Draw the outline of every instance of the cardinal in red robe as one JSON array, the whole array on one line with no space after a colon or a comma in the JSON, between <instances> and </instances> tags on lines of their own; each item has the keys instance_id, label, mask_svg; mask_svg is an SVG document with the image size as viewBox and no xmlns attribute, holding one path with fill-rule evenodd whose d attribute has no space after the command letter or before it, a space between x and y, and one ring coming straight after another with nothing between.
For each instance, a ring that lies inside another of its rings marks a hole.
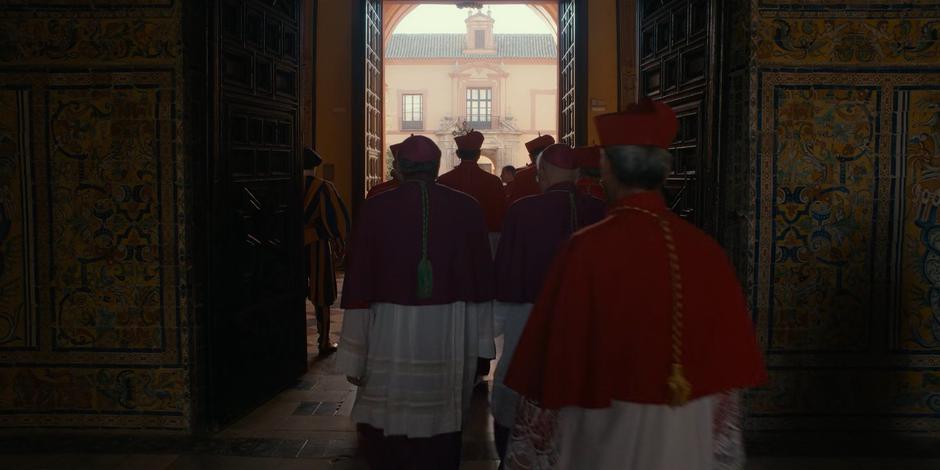
<instances>
[{"instance_id":1,"label":"cardinal in red robe","mask_svg":"<svg viewBox=\"0 0 940 470\"><path fill-rule=\"evenodd\" d=\"M494 314L497 336L503 335L503 350L495 372L491 403L497 450L501 458L505 455L506 444L515 418L518 396L502 383L517 342L552 261L561 245L575 232L599 221L605 216L605 205L601 200L579 193L574 183L578 175L576 154L566 144L553 144L542 152L537 162L538 180L543 192L520 200L508 210L496 258L496 300Z\"/></svg>"},{"instance_id":2,"label":"cardinal in red robe","mask_svg":"<svg viewBox=\"0 0 940 470\"><path fill-rule=\"evenodd\" d=\"M480 168L477 162L480 158L482 145L484 141L484 135L477 131L472 131L467 134L455 137L455 142L457 146L456 154L461 160L460 164L452 170L441 175L436 182L440 184L461 191L473 197L480 205L483 210L490 236L491 248L494 253L498 241L505 210L506 202L500 178Z\"/></svg>"},{"instance_id":3,"label":"cardinal in red robe","mask_svg":"<svg viewBox=\"0 0 940 470\"><path fill-rule=\"evenodd\" d=\"M736 391L763 384L767 376L745 299L732 266L721 247L713 239L669 210L660 192L672 164L668 149L679 127L675 114L666 104L644 100L624 111L595 118L604 150L601 162L602 179L613 202L606 219L571 236L554 262L525 327L504 382L525 398L517 414L506 465L508 469L523 468L650 470L712 470L716 461L743 459Z\"/></svg>"},{"instance_id":4,"label":"cardinal in red robe","mask_svg":"<svg viewBox=\"0 0 940 470\"><path fill-rule=\"evenodd\" d=\"M479 359L495 357L492 314L493 268L483 210L471 196L435 183L440 163L440 150L429 138L413 135L401 144L394 165L403 183L397 188L364 201L350 241L342 301L345 310L342 335L336 361L337 370L359 387L351 416L362 427L367 460L374 469L432 468L437 469L458 469L460 460L462 422L469 407Z\"/></svg>"},{"instance_id":5,"label":"cardinal in red robe","mask_svg":"<svg viewBox=\"0 0 940 470\"><path fill-rule=\"evenodd\" d=\"M539 194L541 190L536 179L537 170L535 164L540 153L555 142L554 138L549 135L541 135L525 144L531 163L523 168L516 171L514 179L508 186L507 204L511 205L515 202L524 197Z\"/></svg>"},{"instance_id":6,"label":"cardinal in red robe","mask_svg":"<svg viewBox=\"0 0 940 470\"><path fill-rule=\"evenodd\" d=\"M579 168L580 176L576 182L577 187L582 193L590 195L606 202L607 197L603 187L600 182L600 169L601 147L597 146L591 146L589 147L581 147L574 149Z\"/></svg>"}]
</instances>

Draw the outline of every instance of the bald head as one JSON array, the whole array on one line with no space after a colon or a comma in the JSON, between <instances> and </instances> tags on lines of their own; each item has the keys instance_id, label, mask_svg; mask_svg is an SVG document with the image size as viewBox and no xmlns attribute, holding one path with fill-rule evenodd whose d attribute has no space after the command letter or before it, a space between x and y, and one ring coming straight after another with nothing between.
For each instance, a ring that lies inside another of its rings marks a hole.
<instances>
[{"instance_id":1,"label":"bald head","mask_svg":"<svg viewBox=\"0 0 940 470\"><path fill-rule=\"evenodd\" d=\"M576 181L578 177L578 168L568 169L559 167L549 162L540 155L537 161L537 170L539 185L543 192L549 188L558 184L568 182L572 183Z\"/></svg>"}]
</instances>

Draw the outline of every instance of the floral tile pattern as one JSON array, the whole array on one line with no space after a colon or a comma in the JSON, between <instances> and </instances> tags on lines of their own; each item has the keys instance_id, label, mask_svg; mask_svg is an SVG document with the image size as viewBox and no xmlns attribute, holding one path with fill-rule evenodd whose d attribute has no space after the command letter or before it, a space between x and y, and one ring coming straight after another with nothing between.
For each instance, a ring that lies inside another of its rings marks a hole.
<instances>
[{"instance_id":1,"label":"floral tile pattern","mask_svg":"<svg viewBox=\"0 0 940 470\"><path fill-rule=\"evenodd\" d=\"M0 272L0 422L0 427L44 427L189 430L191 405L187 305L180 279L186 268L180 207L184 206L182 124L181 6L174 0L69 2L47 0L36 2L7 2L0 10L0 103L5 111L0 119Z\"/></svg>"}]
</instances>

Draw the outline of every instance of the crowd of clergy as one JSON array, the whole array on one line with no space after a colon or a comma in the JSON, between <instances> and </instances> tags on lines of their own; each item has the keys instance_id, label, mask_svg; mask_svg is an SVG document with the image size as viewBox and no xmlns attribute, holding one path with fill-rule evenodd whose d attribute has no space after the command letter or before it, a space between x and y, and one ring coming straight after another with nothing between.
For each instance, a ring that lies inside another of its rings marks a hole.
<instances>
[{"instance_id":1,"label":"crowd of clergy","mask_svg":"<svg viewBox=\"0 0 940 470\"><path fill-rule=\"evenodd\" d=\"M522 168L505 167L498 178L477 165L485 137L475 130L455 138L460 165L439 176L441 151L431 139L414 135L392 146L393 178L372 188L352 225L333 185L315 176L320 157L307 151L306 231L311 300L317 308L321 353L330 353L328 311L337 296L334 256L346 253L341 307L345 310L336 366L358 388L351 417L358 425L371 469L457 469L460 465L462 431L474 389L497 355L497 339L503 347L495 371L490 403L497 451L504 469L574 469L703 470L743 468L740 391L766 381L766 371L740 284L723 250L712 238L670 211L661 192L671 168L670 147L678 129L676 115L665 103L645 99L623 111L594 118L601 145L574 149L545 134L525 144L532 163Z\"/></svg>"}]
</instances>

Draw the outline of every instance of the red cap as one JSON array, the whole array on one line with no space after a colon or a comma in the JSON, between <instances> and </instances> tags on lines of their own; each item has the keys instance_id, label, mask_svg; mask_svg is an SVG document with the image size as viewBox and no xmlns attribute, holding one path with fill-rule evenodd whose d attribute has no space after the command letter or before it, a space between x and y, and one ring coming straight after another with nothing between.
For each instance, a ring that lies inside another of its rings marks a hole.
<instances>
[{"instance_id":1,"label":"red cap","mask_svg":"<svg viewBox=\"0 0 940 470\"><path fill-rule=\"evenodd\" d=\"M530 141L525 144L527 150L530 155L535 154L543 150L549 146L555 143L554 139L551 135L542 135Z\"/></svg>"},{"instance_id":2,"label":"red cap","mask_svg":"<svg viewBox=\"0 0 940 470\"><path fill-rule=\"evenodd\" d=\"M678 127L678 121L675 113L668 105L646 98L630 106L624 111L596 116L595 121L600 140L604 146L636 145L657 147L667 149L672 143L677 133Z\"/></svg>"},{"instance_id":3,"label":"red cap","mask_svg":"<svg viewBox=\"0 0 940 470\"><path fill-rule=\"evenodd\" d=\"M580 147L573 149L577 162L579 168L596 169L600 167L600 158L601 154L600 151L601 147L597 146L592 146L588 147Z\"/></svg>"},{"instance_id":4,"label":"red cap","mask_svg":"<svg viewBox=\"0 0 940 470\"><path fill-rule=\"evenodd\" d=\"M393 144L389 147L392 154L393 158L397 158L397 156L399 152L399 150L402 145L402 143L396 143L398 144Z\"/></svg>"},{"instance_id":5,"label":"red cap","mask_svg":"<svg viewBox=\"0 0 940 470\"><path fill-rule=\"evenodd\" d=\"M566 144L558 143L549 146L543 150L539 158L544 161L558 168L573 170L578 168L578 163L576 155L570 147Z\"/></svg>"},{"instance_id":6,"label":"red cap","mask_svg":"<svg viewBox=\"0 0 940 470\"><path fill-rule=\"evenodd\" d=\"M441 157L441 151L433 141L425 136L417 135L412 135L401 143L396 154L396 159L404 159L413 162L421 162L438 161Z\"/></svg>"},{"instance_id":7,"label":"red cap","mask_svg":"<svg viewBox=\"0 0 940 470\"><path fill-rule=\"evenodd\" d=\"M484 140L483 134L477 131L472 131L464 135L458 136L454 138L458 149L463 150L480 150Z\"/></svg>"}]
</instances>

